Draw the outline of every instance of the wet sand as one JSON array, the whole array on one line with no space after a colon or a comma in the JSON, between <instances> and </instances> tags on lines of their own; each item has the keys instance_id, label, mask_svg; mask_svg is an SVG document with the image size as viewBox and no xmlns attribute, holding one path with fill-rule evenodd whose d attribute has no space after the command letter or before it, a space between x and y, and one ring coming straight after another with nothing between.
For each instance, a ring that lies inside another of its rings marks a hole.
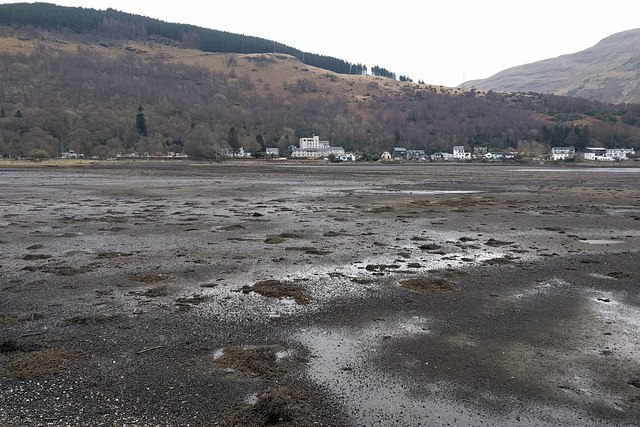
<instances>
[{"instance_id":1,"label":"wet sand","mask_svg":"<svg viewBox=\"0 0 640 427\"><path fill-rule=\"evenodd\" d=\"M0 425L281 425L368 426L373 425L632 426L640 420L640 263L640 169L599 167L537 167L478 165L384 165L289 163L102 162L78 167L1 167L0 200Z\"/></svg>"}]
</instances>

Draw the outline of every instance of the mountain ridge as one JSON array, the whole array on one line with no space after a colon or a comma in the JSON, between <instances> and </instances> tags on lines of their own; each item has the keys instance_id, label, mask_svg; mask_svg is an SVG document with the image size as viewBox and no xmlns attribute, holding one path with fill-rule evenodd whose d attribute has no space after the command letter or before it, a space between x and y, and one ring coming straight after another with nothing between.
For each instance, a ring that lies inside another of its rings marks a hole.
<instances>
[{"instance_id":1,"label":"mountain ridge","mask_svg":"<svg viewBox=\"0 0 640 427\"><path fill-rule=\"evenodd\" d=\"M577 97L615 104L640 102L640 52L637 47L640 46L640 27L614 34L603 39L595 45L581 51L514 67L504 70L486 79L471 80L463 83L463 87L471 87L483 90L548 93L563 96Z\"/></svg>"}]
</instances>

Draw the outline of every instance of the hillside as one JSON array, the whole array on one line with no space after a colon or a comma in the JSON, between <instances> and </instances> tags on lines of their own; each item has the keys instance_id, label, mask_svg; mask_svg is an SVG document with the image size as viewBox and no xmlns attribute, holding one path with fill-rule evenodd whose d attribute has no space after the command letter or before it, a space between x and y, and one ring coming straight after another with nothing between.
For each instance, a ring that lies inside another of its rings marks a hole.
<instances>
[{"instance_id":1,"label":"hillside","mask_svg":"<svg viewBox=\"0 0 640 427\"><path fill-rule=\"evenodd\" d=\"M149 153L184 152L192 158L211 159L236 140L246 151L259 154L266 147L278 147L285 156L297 139L314 134L367 157L398 146L431 152L450 151L456 145L518 150L528 156L547 152L552 145L574 145L578 149L587 145L639 147L640 135L640 105L616 105L552 95L503 93L459 89L402 81L380 76L338 73L303 63L294 55L280 52L255 53L211 52L190 48L160 35L128 36L126 32L96 32L78 33L61 28L49 30L29 25L0 26L0 157L55 156L69 149L100 158L118 153ZM113 28L127 28L116 21L109 22Z\"/></svg>"},{"instance_id":2,"label":"hillside","mask_svg":"<svg viewBox=\"0 0 640 427\"><path fill-rule=\"evenodd\" d=\"M610 35L591 48L579 52L516 67L508 69L486 79L465 82L464 87L473 87L484 90L499 90L504 91L549 93L566 96L571 96L611 103L640 103L640 37L640 28Z\"/></svg>"},{"instance_id":3,"label":"hillside","mask_svg":"<svg viewBox=\"0 0 640 427\"><path fill-rule=\"evenodd\" d=\"M369 69L363 64L356 64L340 59L310 52L304 52L278 42L257 37L232 33L185 24L170 23L149 17L131 14L112 9L101 10L79 7L63 7L48 3L15 3L0 5L0 25L15 27L36 27L45 30L85 36L107 37L111 39L145 41L149 39L169 45L196 49L209 52L254 53L269 53L278 52L292 55L306 64L345 74L364 74ZM381 66L372 66L372 74L391 77L395 75Z\"/></svg>"}]
</instances>

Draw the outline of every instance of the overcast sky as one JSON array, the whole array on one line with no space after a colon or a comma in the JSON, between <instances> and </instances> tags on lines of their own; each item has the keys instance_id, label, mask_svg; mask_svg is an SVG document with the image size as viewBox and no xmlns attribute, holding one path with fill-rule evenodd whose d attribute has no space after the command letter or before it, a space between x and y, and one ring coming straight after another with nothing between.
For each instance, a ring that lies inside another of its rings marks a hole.
<instances>
[{"instance_id":1,"label":"overcast sky","mask_svg":"<svg viewBox=\"0 0 640 427\"><path fill-rule=\"evenodd\" d=\"M189 0L170 1L130 0L46 0L61 5L100 9L110 8L159 19L259 37L279 42L304 51L331 56L355 63L363 63L370 68L377 65L395 73L432 84L455 86L467 80L485 78L507 68L586 49L611 34L640 27L640 2L636 0L609 0L605 2L586 2L582 0L489 0L393 1L325 0L313 2L282 0L235 0L208 2ZM0 4L19 1L0 0Z\"/></svg>"}]
</instances>

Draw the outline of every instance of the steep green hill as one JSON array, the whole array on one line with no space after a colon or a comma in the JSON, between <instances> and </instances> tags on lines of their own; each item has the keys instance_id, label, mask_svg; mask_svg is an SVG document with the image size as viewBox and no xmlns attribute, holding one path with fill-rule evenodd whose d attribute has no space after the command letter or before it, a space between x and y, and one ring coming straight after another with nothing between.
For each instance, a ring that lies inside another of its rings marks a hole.
<instances>
[{"instance_id":1,"label":"steep green hill","mask_svg":"<svg viewBox=\"0 0 640 427\"><path fill-rule=\"evenodd\" d=\"M507 69L485 79L465 82L464 87L474 87L478 89L523 92L529 91L579 97L611 103L640 103L640 28L611 35L591 48L575 53Z\"/></svg>"}]
</instances>

